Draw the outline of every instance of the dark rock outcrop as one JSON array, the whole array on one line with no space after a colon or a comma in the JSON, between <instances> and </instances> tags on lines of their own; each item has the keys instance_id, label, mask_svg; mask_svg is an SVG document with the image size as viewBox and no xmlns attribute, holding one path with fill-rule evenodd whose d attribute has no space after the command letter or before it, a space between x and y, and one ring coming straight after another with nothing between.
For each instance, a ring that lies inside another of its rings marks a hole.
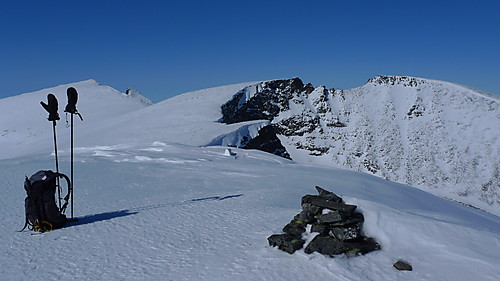
<instances>
[{"instance_id":1,"label":"dark rock outcrop","mask_svg":"<svg viewBox=\"0 0 500 281\"><path fill-rule=\"evenodd\" d=\"M420 83L425 83L425 80L419 79L413 77L401 76L400 76L379 75L375 77L370 79L369 79L367 83L371 83L379 85L395 85L397 84L402 85L406 87L416 87L420 81Z\"/></svg>"},{"instance_id":2,"label":"dark rock outcrop","mask_svg":"<svg viewBox=\"0 0 500 281\"><path fill-rule=\"evenodd\" d=\"M320 125L320 121L319 117L315 116L307 115L296 115L280 121L275 125L278 133L285 136L302 136L305 134L311 133L317 129Z\"/></svg>"},{"instance_id":3,"label":"dark rock outcrop","mask_svg":"<svg viewBox=\"0 0 500 281\"><path fill-rule=\"evenodd\" d=\"M242 144L241 148L250 149L256 149L274 154L280 156L284 158L291 159L286 149L282 144L278 137L276 136L276 132L273 126L269 125L260 129L257 137L253 138Z\"/></svg>"},{"instance_id":4,"label":"dark rock outcrop","mask_svg":"<svg viewBox=\"0 0 500 281\"><path fill-rule=\"evenodd\" d=\"M275 117L282 111L289 110L289 100L299 93L306 92L304 93L312 92L315 88L310 84L304 85L302 81L298 78L275 80L261 83L254 89L245 88L236 94L232 100L221 106L223 118L219 121L223 123L230 124L247 121L256 120L271 120ZM247 95L250 90L256 91L252 96L247 98Z\"/></svg>"}]
</instances>

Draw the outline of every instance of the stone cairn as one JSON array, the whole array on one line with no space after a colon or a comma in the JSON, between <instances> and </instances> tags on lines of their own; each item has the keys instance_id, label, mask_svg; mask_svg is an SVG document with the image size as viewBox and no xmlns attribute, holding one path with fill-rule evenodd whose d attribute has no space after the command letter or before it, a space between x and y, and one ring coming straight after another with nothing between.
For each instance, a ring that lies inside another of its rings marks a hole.
<instances>
[{"instance_id":1,"label":"stone cairn","mask_svg":"<svg viewBox=\"0 0 500 281\"><path fill-rule=\"evenodd\" d=\"M284 234L275 234L268 237L269 245L280 249L291 254L304 246L305 242L304 238L307 233L306 228L310 224L310 233L319 232L303 251L308 254L315 252L331 256L345 254L348 256L354 256L380 249L380 245L371 238L364 237L361 233L364 216L360 213L354 212L357 206L345 204L342 199L333 193L320 187L316 186L319 195L306 195L301 198L302 211L294 217L292 221L283 228Z\"/></svg>"}]
</instances>

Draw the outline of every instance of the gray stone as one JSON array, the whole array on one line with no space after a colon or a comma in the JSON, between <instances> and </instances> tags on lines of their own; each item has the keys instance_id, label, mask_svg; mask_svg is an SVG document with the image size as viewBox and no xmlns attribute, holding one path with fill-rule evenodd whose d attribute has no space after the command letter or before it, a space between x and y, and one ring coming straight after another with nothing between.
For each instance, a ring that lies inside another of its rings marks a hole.
<instances>
[{"instance_id":1,"label":"gray stone","mask_svg":"<svg viewBox=\"0 0 500 281\"><path fill-rule=\"evenodd\" d=\"M394 265L392 266L401 271L412 271L412 266L405 262L401 260L400 260L393 264Z\"/></svg>"},{"instance_id":2,"label":"gray stone","mask_svg":"<svg viewBox=\"0 0 500 281\"><path fill-rule=\"evenodd\" d=\"M306 227L306 223L293 219L295 220L293 220L283 228L283 232L295 236L301 236L304 231L305 233Z\"/></svg>"},{"instance_id":3,"label":"gray stone","mask_svg":"<svg viewBox=\"0 0 500 281\"><path fill-rule=\"evenodd\" d=\"M328 233L330 230L330 226L326 224L313 223L311 227L311 232L316 232L321 234L322 235L328 235Z\"/></svg>"},{"instance_id":4,"label":"gray stone","mask_svg":"<svg viewBox=\"0 0 500 281\"><path fill-rule=\"evenodd\" d=\"M345 244L341 242L332 237L328 236L317 235L308 245L304 250L305 253L310 254L316 252L327 255L337 255L342 254L350 250L343 245Z\"/></svg>"},{"instance_id":5,"label":"gray stone","mask_svg":"<svg viewBox=\"0 0 500 281\"><path fill-rule=\"evenodd\" d=\"M355 225L340 227L332 227L328 233L329 235L336 238L337 239L342 241L355 239L359 237L360 237L361 224L353 224Z\"/></svg>"},{"instance_id":6,"label":"gray stone","mask_svg":"<svg viewBox=\"0 0 500 281\"><path fill-rule=\"evenodd\" d=\"M351 215L340 221L332 223L331 224L332 227L346 226L354 224L360 224L364 222L364 217L362 213L352 213Z\"/></svg>"},{"instance_id":7,"label":"gray stone","mask_svg":"<svg viewBox=\"0 0 500 281\"><path fill-rule=\"evenodd\" d=\"M303 211L299 214L298 219L300 221L306 223L311 223L315 221L316 219L314 214L304 211Z\"/></svg>"},{"instance_id":8,"label":"gray stone","mask_svg":"<svg viewBox=\"0 0 500 281\"><path fill-rule=\"evenodd\" d=\"M292 254L297 250L302 248L305 242L304 240L297 236L286 234L275 234L268 237L268 239L269 245L273 247L278 247L279 249L284 251L290 254Z\"/></svg>"},{"instance_id":9,"label":"gray stone","mask_svg":"<svg viewBox=\"0 0 500 281\"><path fill-rule=\"evenodd\" d=\"M323 223L330 223L342 221L343 217L339 211L333 211L328 213L319 215L317 217L318 222Z\"/></svg>"},{"instance_id":10,"label":"gray stone","mask_svg":"<svg viewBox=\"0 0 500 281\"><path fill-rule=\"evenodd\" d=\"M376 250L380 249L380 245L370 238L360 238L355 240L345 241L340 241L335 238L330 236L326 236L318 235L311 241L304 251L309 254L315 252L317 252L326 255L333 256L342 254L346 254L348 256L354 256L367 253Z\"/></svg>"},{"instance_id":11,"label":"gray stone","mask_svg":"<svg viewBox=\"0 0 500 281\"><path fill-rule=\"evenodd\" d=\"M323 208L317 206L309 203L304 203L303 205L302 203L302 208L303 212L307 212L309 216L315 217L316 216L322 212Z\"/></svg>"},{"instance_id":12,"label":"gray stone","mask_svg":"<svg viewBox=\"0 0 500 281\"><path fill-rule=\"evenodd\" d=\"M319 194L321 196L329 200L333 201L337 203L341 203L342 202L342 198L338 196L332 192L326 190L318 186L315 187Z\"/></svg>"},{"instance_id":13,"label":"gray stone","mask_svg":"<svg viewBox=\"0 0 500 281\"><path fill-rule=\"evenodd\" d=\"M326 208L332 210L336 210L348 213L352 213L356 209L357 205L351 205L339 203L336 202L328 199L319 195L304 195L301 202L303 204L308 203L322 208Z\"/></svg>"}]
</instances>

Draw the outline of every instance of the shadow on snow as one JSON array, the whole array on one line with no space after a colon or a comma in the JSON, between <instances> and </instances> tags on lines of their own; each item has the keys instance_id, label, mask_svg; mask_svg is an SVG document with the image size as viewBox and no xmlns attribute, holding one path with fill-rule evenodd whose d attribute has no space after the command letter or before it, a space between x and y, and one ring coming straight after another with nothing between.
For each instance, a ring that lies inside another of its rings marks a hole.
<instances>
[{"instance_id":1,"label":"shadow on snow","mask_svg":"<svg viewBox=\"0 0 500 281\"><path fill-rule=\"evenodd\" d=\"M191 203L195 202L206 201L219 201L243 196L243 194L235 194L237 195L220 196L216 196L200 198L193 199L179 203L170 203L160 204L135 208L128 210L123 210L108 212L80 217L75 220L71 220L67 223L65 227L69 227L82 225L94 223L96 222L110 220L116 218L134 215L142 211L160 208Z\"/></svg>"},{"instance_id":2,"label":"shadow on snow","mask_svg":"<svg viewBox=\"0 0 500 281\"><path fill-rule=\"evenodd\" d=\"M71 221L64 227L68 227L82 225L103 221L110 220L115 218L138 214L137 213L139 212L131 212L128 210L123 210L119 211L109 212L80 217L75 221Z\"/></svg>"}]
</instances>

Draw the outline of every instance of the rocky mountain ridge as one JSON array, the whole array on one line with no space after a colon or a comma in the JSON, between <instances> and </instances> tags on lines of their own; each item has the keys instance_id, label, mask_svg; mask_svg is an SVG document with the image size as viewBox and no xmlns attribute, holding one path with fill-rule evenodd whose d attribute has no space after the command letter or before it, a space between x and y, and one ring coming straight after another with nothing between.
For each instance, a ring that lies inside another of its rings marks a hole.
<instances>
[{"instance_id":1,"label":"rocky mountain ridge","mask_svg":"<svg viewBox=\"0 0 500 281\"><path fill-rule=\"evenodd\" d=\"M483 95L471 89L450 83L420 78L400 76L378 76L371 79L363 86L351 90L329 89L324 86L314 87L310 84L305 84L298 78L268 81L245 87L233 96L231 100L221 106L222 117L219 121L228 124L263 121L274 129L273 142L279 141L294 161L341 167L351 170L370 173L389 180L430 189L449 189L463 197L475 197L491 206L500 204L498 191L500 182L499 160L500 142L498 137L500 112L498 99ZM228 144L245 148L245 143L237 142ZM277 155L283 154L283 150L276 146Z\"/></svg>"}]
</instances>

